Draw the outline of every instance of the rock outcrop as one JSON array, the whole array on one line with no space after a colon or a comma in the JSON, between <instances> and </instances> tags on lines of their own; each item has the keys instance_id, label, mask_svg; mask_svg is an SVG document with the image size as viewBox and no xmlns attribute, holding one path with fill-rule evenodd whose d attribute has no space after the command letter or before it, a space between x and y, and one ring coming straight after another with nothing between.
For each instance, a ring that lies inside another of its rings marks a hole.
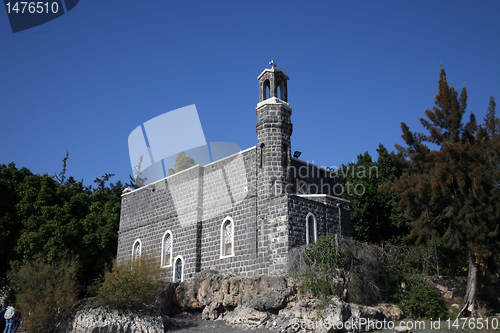
<instances>
[{"instance_id":1,"label":"rock outcrop","mask_svg":"<svg viewBox=\"0 0 500 333\"><path fill-rule=\"evenodd\" d=\"M269 329L280 332L301 332L306 331L322 333L355 331L359 332L368 331L378 328L388 327L390 322L394 322L404 318L402 311L395 305L380 305L375 307L361 306L341 301L338 297L333 297L327 306L316 299L303 299L290 302L276 314L260 311L244 306L239 306L233 310L220 314L220 318L235 326L233 327L252 329L252 328Z\"/></svg>"},{"instance_id":2,"label":"rock outcrop","mask_svg":"<svg viewBox=\"0 0 500 333\"><path fill-rule=\"evenodd\" d=\"M221 319L238 328L250 328L270 329L281 332L297 332L304 329L317 332L352 331L352 325L358 332L371 330L380 323L399 320L404 317L403 312L396 305L380 305L375 307L363 306L347 303L336 297L325 303L313 298L298 299L294 291L293 281L282 276L274 275L254 277L243 277L229 273L219 273L215 271L206 271L196 275L194 280L182 283L176 288L174 300L182 310L193 311L202 311L202 318L212 320Z\"/></svg>"},{"instance_id":3,"label":"rock outcrop","mask_svg":"<svg viewBox=\"0 0 500 333\"><path fill-rule=\"evenodd\" d=\"M123 332L146 333L163 333L165 325L169 323L169 318L161 314L159 310L154 309L130 311L126 310L119 310L106 307L94 306L92 299L85 299L78 302L73 308L69 317L64 321L59 324L56 330L57 333L100 333Z\"/></svg>"},{"instance_id":4,"label":"rock outcrop","mask_svg":"<svg viewBox=\"0 0 500 333\"><path fill-rule=\"evenodd\" d=\"M220 313L242 306L260 311L277 311L285 307L290 298L294 295L293 288L289 287L286 280L283 276L273 275L269 275L254 277L242 277L235 274L227 273L219 273L215 271L206 271L196 275L194 280L180 283L175 292L175 300L181 309L190 311L197 310L203 310L203 319L217 319Z\"/></svg>"},{"instance_id":5,"label":"rock outcrop","mask_svg":"<svg viewBox=\"0 0 500 333\"><path fill-rule=\"evenodd\" d=\"M91 299L80 301L73 309L70 317L59 325L57 332L82 333L140 332L155 333L163 332L169 321L168 315L174 307L184 311L202 311L202 318L212 320L224 320L233 327L250 329L255 328L272 330L278 332L296 332L303 331L323 333L354 331L359 332L367 331L377 328L382 328L381 323L390 321L394 322L405 317L402 312L396 305L380 305L375 307L363 306L345 302L338 297L333 297L327 302L307 297L297 298L293 280L277 275L272 275L253 277L244 277L230 273L221 273L214 271L206 271L195 275L194 280L175 284L168 284L155 303L149 310L127 311L95 306Z\"/></svg>"}]
</instances>

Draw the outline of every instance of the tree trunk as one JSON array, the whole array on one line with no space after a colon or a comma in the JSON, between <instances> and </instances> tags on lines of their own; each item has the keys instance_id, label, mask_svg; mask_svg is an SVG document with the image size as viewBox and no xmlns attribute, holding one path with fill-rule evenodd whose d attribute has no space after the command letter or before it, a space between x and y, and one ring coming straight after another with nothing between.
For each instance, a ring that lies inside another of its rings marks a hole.
<instances>
[{"instance_id":1,"label":"tree trunk","mask_svg":"<svg viewBox=\"0 0 500 333\"><path fill-rule=\"evenodd\" d=\"M476 262L476 258L469 247L469 265L467 283L466 293L464 299L464 306L456 317L465 317L469 316L477 319L478 315L476 310L477 308L477 279L478 267Z\"/></svg>"}]
</instances>

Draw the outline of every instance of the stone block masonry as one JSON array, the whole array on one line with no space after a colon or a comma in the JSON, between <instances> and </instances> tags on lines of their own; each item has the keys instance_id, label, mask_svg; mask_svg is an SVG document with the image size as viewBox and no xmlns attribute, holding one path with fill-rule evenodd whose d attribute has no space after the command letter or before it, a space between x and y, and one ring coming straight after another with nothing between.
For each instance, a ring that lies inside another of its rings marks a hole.
<instances>
[{"instance_id":1,"label":"stone block masonry","mask_svg":"<svg viewBox=\"0 0 500 333\"><path fill-rule=\"evenodd\" d=\"M349 202L339 197L335 190L341 179L332 171L291 157L292 110L287 101L287 76L281 69L265 69L259 77L259 102L256 109L257 121L257 146L206 165L197 165L136 190L123 193L117 258L120 263L146 253L156 258L161 265L166 281L191 280L198 271L213 270L233 272L246 276L286 273L288 268L288 254L292 248L314 242L318 236L339 233L350 237L351 232Z\"/></svg>"}]
</instances>

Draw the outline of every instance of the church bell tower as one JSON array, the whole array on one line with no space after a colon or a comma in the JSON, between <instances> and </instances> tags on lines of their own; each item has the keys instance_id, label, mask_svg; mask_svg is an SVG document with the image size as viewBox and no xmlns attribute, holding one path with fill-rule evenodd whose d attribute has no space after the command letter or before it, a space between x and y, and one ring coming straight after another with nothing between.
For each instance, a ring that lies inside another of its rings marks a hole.
<instances>
[{"instance_id":1,"label":"church bell tower","mask_svg":"<svg viewBox=\"0 0 500 333\"><path fill-rule=\"evenodd\" d=\"M271 69L266 69L258 76L259 84L259 102L256 109L257 120L256 129L258 141L258 156L257 160L259 172L259 196L267 198L280 196L286 193L287 189L287 170L290 163L292 126L291 119L292 109L288 103L287 82L290 78L280 69L276 69L274 61L270 61Z\"/></svg>"}]
</instances>

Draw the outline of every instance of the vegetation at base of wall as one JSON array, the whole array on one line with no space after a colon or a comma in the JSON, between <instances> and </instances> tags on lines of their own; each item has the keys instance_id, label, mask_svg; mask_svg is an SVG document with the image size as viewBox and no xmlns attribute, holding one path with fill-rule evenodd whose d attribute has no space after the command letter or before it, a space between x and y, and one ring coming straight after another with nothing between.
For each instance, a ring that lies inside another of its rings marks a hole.
<instances>
[{"instance_id":1,"label":"vegetation at base of wall","mask_svg":"<svg viewBox=\"0 0 500 333\"><path fill-rule=\"evenodd\" d=\"M27 332L51 332L59 320L70 311L71 306L76 302L78 294L77 281L77 261L63 258L56 261L48 259L45 255L40 255L34 260L23 264L16 270L10 271L8 275L12 288L11 297L15 298L14 302L17 308L23 314L24 326Z\"/></svg>"},{"instance_id":2,"label":"vegetation at base of wall","mask_svg":"<svg viewBox=\"0 0 500 333\"><path fill-rule=\"evenodd\" d=\"M308 246L301 257L297 257L294 276L300 281L300 291L308 292L315 296L325 300L332 295L340 296L345 289L349 292L347 298L349 302L368 304L372 304L382 299L383 295L380 288L382 275L377 264L381 261L375 247L367 246L363 248L356 246L356 242L350 239L333 235L319 237L316 242Z\"/></svg>"},{"instance_id":3,"label":"vegetation at base of wall","mask_svg":"<svg viewBox=\"0 0 500 333\"><path fill-rule=\"evenodd\" d=\"M127 309L140 309L152 304L156 296L162 289L165 286L161 276L161 269L157 261L146 255L142 255L139 259L130 261L126 263L118 264L115 262L111 271L105 273L103 281L97 292L97 299L100 303L118 308Z\"/></svg>"},{"instance_id":4,"label":"vegetation at base of wall","mask_svg":"<svg viewBox=\"0 0 500 333\"><path fill-rule=\"evenodd\" d=\"M389 301L400 305L407 315L417 318L438 318L444 316L446 307L435 288L427 284L423 278L424 274L432 274L436 271L433 265L435 251L433 247L425 246L380 246L359 242L338 236L320 236L316 242L309 245L299 254L295 254L295 258L291 268L294 272L293 276L299 281L299 288L302 293L309 293L326 302L333 296L344 297L346 301L368 305L372 305L381 301Z\"/></svg>"}]
</instances>

